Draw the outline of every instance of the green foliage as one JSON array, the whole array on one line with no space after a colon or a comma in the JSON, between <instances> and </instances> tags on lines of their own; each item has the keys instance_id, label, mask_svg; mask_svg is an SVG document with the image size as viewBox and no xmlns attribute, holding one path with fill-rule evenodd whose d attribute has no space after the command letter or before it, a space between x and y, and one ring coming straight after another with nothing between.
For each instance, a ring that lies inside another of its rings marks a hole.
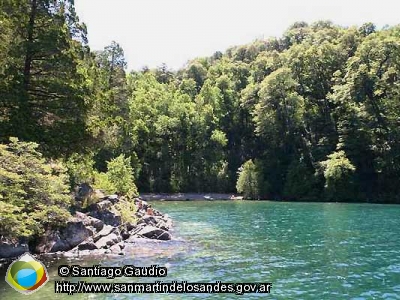
<instances>
[{"instance_id":1,"label":"green foliage","mask_svg":"<svg viewBox=\"0 0 400 300\"><path fill-rule=\"evenodd\" d=\"M111 160L112 161L107 162L107 169L108 169L106 173L100 172L96 172L94 175L94 187L98 189L102 190L106 193L111 194L116 193L130 197L136 196L138 194L136 186L134 182L133 169L130 164L130 157L125 158L125 155L121 155L116 158Z\"/></svg>"},{"instance_id":2,"label":"green foliage","mask_svg":"<svg viewBox=\"0 0 400 300\"><path fill-rule=\"evenodd\" d=\"M135 215L137 208L133 201L134 200L127 200L121 199L115 206L116 210L120 213L121 217L123 223L130 223L135 224L137 220L137 218Z\"/></svg>"},{"instance_id":3,"label":"green foliage","mask_svg":"<svg viewBox=\"0 0 400 300\"><path fill-rule=\"evenodd\" d=\"M228 141L225 134L222 131L218 130L214 130L212 133L211 137L211 141L215 142L218 146L219 145L223 147L226 146Z\"/></svg>"},{"instance_id":4,"label":"green foliage","mask_svg":"<svg viewBox=\"0 0 400 300\"><path fill-rule=\"evenodd\" d=\"M0 62L0 69L4 70L0 75L0 97L1 101L0 116L0 123L1 141L5 142L8 136L16 136L22 139L39 142L46 154L56 156L70 153L78 148L82 148L82 144L86 137L85 118L87 108L85 100L87 90L80 67L81 59L85 54L84 44L86 40L84 26L78 22L74 9L73 1L54 1L50 4L48 0L24 1L15 1L7 0L0 3L2 29L6 24L5 39L0 40L6 54L5 61Z\"/></svg>"},{"instance_id":5,"label":"green foliage","mask_svg":"<svg viewBox=\"0 0 400 300\"><path fill-rule=\"evenodd\" d=\"M283 196L288 199L293 200L322 200L317 197L320 197L316 178L312 168L305 163L304 159L298 160L296 159L289 165L286 177L283 192Z\"/></svg>"},{"instance_id":6,"label":"green foliage","mask_svg":"<svg viewBox=\"0 0 400 300\"><path fill-rule=\"evenodd\" d=\"M326 161L321 162L324 171L325 185L325 189L328 199L333 200L353 200L354 194L352 188L352 177L356 169L354 166L346 156L344 151L338 151L329 155Z\"/></svg>"},{"instance_id":7,"label":"green foliage","mask_svg":"<svg viewBox=\"0 0 400 300\"><path fill-rule=\"evenodd\" d=\"M243 194L244 199L259 199L261 186L263 182L261 179L261 175L255 163L251 160L244 162L242 167L239 168L238 173L239 174L236 186L238 192Z\"/></svg>"},{"instance_id":8,"label":"green foliage","mask_svg":"<svg viewBox=\"0 0 400 300\"><path fill-rule=\"evenodd\" d=\"M67 209L71 203L71 198L68 194L69 189L67 183L68 177L64 168L61 164L55 162L47 163L42 154L37 151L38 145L34 143L19 142L17 138L11 138L9 144L0 144L0 235L10 238L14 238L22 236L29 236L43 233L46 228L59 225L66 221L70 215Z\"/></svg>"},{"instance_id":9,"label":"green foliage","mask_svg":"<svg viewBox=\"0 0 400 300\"><path fill-rule=\"evenodd\" d=\"M74 187L79 184L84 183L91 184L94 176L94 161L92 153L88 154L84 154L74 153L69 157L65 163L66 167L67 167L70 180L71 187Z\"/></svg>"},{"instance_id":10,"label":"green foliage","mask_svg":"<svg viewBox=\"0 0 400 300\"><path fill-rule=\"evenodd\" d=\"M194 59L184 68L175 72L163 65L153 70L147 69L127 74L124 52L119 43L113 42L101 51L91 52L86 45L86 28L76 17L73 1L6 1L0 2L0 123L1 141L6 142L9 136L16 136L24 140L39 142L41 151L48 157L62 158L66 162L72 186L83 182L92 183L110 193L137 194L134 180L143 192L234 192L238 177L237 169L253 157L259 177L258 190L249 192L254 199L263 194L276 198L335 200L334 190L344 191L341 181L325 176L320 167L339 158L326 159L336 151L350 160L355 170L341 177L351 177L352 197L380 201L400 202L398 179L400 175L399 77L400 71L400 26L378 30L374 24L367 23L359 27L344 28L327 21L319 21L311 24L296 22L280 37L257 41L228 49L225 53L217 52L211 57Z\"/></svg>"},{"instance_id":11,"label":"green foliage","mask_svg":"<svg viewBox=\"0 0 400 300\"><path fill-rule=\"evenodd\" d=\"M302 124L304 100L296 91L297 83L292 78L290 69L280 69L275 71L265 78L261 84L259 93L260 101L255 108L255 121L257 125L257 131L268 136L278 135L279 139L288 137L292 138L297 129Z\"/></svg>"},{"instance_id":12,"label":"green foliage","mask_svg":"<svg viewBox=\"0 0 400 300\"><path fill-rule=\"evenodd\" d=\"M94 174L94 188L101 190L105 193L108 194L113 194L118 190L110 179L107 173L101 172L97 172L95 173Z\"/></svg>"},{"instance_id":13,"label":"green foliage","mask_svg":"<svg viewBox=\"0 0 400 300\"><path fill-rule=\"evenodd\" d=\"M112 160L107 163L107 176L109 180L115 188L116 192L130 197L136 196L138 194L133 175L134 174L133 170L131 166L131 158L129 157L125 158L125 155L121 155L116 158Z\"/></svg>"}]
</instances>

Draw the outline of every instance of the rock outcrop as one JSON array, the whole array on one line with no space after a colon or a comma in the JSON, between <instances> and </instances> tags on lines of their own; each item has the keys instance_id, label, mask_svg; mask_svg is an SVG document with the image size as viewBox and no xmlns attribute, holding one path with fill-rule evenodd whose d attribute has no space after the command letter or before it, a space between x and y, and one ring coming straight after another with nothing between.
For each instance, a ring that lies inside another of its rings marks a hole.
<instances>
[{"instance_id":1,"label":"rock outcrop","mask_svg":"<svg viewBox=\"0 0 400 300\"><path fill-rule=\"evenodd\" d=\"M83 255L101 255L106 254L119 255L123 255L125 247L129 244L134 246L138 240L153 239L165 241L171 239L171 235L168 231L172 228L172 221L169 216L154 209L146 202L139 199L135 199L136 211L131 212L132 221L124 223L120 214L115 205L125 200L124 198L117 195L106 196L99 191L93 190L87 185L81 185L76 198L81 201L93 194L100 195L101 197L99 202L92 204L85 210L79 209L74 214L63 227L57 229L49 230L38 239L34 246L28 244L21 241L14 243L0 240L0 259L5 258L15 258L29 251L41 254L46 254L50 256L62 256L71 257Z\"/></svg>"},{"instance_id":2,"label":"rock outcrop","mask_svg":"<svg viewBox=\"0 0 400 300\"><path fill-rule=\"evenodd\" d=\"M0 241L0 258L12 258L17 257L28 251L29 251L28 244L19 242L14 243L10 241Z\"/></svg>"},{"instance_id":3,"label":"rock outcrop","mask_svg":"<svg viewBox=\"0 0 400 300\"><path fill-rule=\"evenodd\" d=\"M35 249L37 253L53 253L57 252L65 256L92 255L112 254L117 255L124 255L123 250L127 244L134 244L140 239L155 239L164 241L171 239L171 235L168 231L172 228L172 221L169 216L154 209L146 202L139 199L135 199L137 211L131 213L135 222L129 222L123 223L120 214L114 205L122 201L118 195L104 196L100 201L89 206L85 212L77 211L66 225L66 227L55 231L47 232L39 241Z\"/></svg>"},{"instance_id":4,"label":"rock outcrop","mask_svg":"<svg viewBox=\"0 0 400 300\"><path fill-rule=\"evenodd\" d=\"M67 251L75 247L90 237L94 234L93 230L91 226L85 226L83 221L73 218L67 223L66 227L56 231L46 232L44 236L40 239L38 244L35 250L39 253L55 252L62 251Z\"/></svg>"},{"instance_id":5,"label":"rock outcrop","mask_svg":"<svg viewBox=\"0 0 400 300\"><path fill-rule=\"evenodd\" d=\"M117 226L121 225L122 219L120 213L116 210L112 201L110 200L104 200L97 203L93 204L89 207L89 211L88 215L94 218L101 220L105 224L113 226ZM113 199L114 203L116 203L116 199Z\"/></svg>"}]
</instances>

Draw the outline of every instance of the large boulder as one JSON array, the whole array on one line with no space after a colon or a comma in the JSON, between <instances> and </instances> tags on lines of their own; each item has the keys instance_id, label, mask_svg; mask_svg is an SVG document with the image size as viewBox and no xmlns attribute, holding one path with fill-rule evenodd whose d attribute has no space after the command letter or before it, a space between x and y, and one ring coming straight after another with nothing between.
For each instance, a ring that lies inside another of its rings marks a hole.
<instances>
[{"instance_id":1,"label":"large boulder","mask_svg":"<svg viewBox=\"0 0 400 300\"><path fill-rule=\"evenodd\" d=\"M93 235L93 231L89 230L83 223L84 222L74 219L73 219L67 223L66 227L56 231L51 231L46 233L40 240L36 247L36 251L40 253L44 253L62 251L67 251L72 249Z\"/></svg>"},{"instance_id":2,"label":"large boulder","mask_svg":"<svg viewBox=\"0 0 400 300\"><path fill-rule=\"evenodd\" d=\"M99 239L95 244L98 249L104 248L108 248L122 241L122 239L118 232L114 232L112 233Z\"/></svg>"},{"instance_id":3,"label":"large boulder","mask_svg":"<svg viewBox=\"0 0 400 300\"><path fill-rule=\"evenodd\" d=\"M95 235L93 237L93 241L96 242L103 237L107 236L116 230L118 229L110 225L105 225L102 230Z\"/></svg>"},{"instance_id":4,"label":"large boulder","mask_svg":"<svg viewBox=\"0 0 400 300\"><path fill-rule=\"evenodd\" d=\"M104 200L97 203L90 205L88 209L88 215L104 222L104 224L113 226L117 226L121 225L121 216L119 212L114 208L112 202L108 200Z\"/></svg>"},{"instance_id":5,"label":"large boulder","mask_svg":"<svg viewBox=\"0 0 400 300\"><path fill-rule=\"evenodd\" d=\"M146 237L151 239L166 240L170 240L171 238L171 234L166 231L162 229L149 225L142 227L141 230L136 233L136 235Z\"/></svg>"},{"instance_id":6,"label":"large boulder","mask_svg":"<svg viewBox=\"0 0 400 300\"><path fill-rule=\"evenodd\" d=\"M157 221L156 227L160 228L167 231L172 227L172 221L166 214L165 216L159 217L155 217Z\"/></svg>"},{"instance_id":7,"label":"large boulder","mask_svg":"<svg viewBox=\"0 0 400 300\"><path fill-rule=\"evenodd\" d=\"M87 240L78 245L78 250L82 251L87 250L94 250L98 249L98 248L94 242L92 238L91 238Z\"/></svg>"},{"instance_id":8,"label":"large boulder","mask_svg":"<svg viewBox=\"0 0 400 300\"><path fill-rule=\"evenodd\" d=\"M0 258L12 258L17 257L23 254L24 253L29 251L28 246L27 244L22 243L18 243L4 242L0 241Z\"/></svg>"},{"instance_id":9,"label":"large boulder","mask_svg":"<svg viewBox=\"0 0 400 300\"><path fill-rule=\"evenodd\" d=\"M98 249L105 248L109 248L109 247L122 241L123 240L121 236L121 234L118 228L110 226L111 225L106 225L100 232L93 237L93 241L95 245Z\"/></svg>"},{"instance_id":10,"label":"large boulder","mask_svg":"<svg viewBox=\"0 0 400 300\"><path fill-rule=\"evenodd\" d=\"M96 232L98 232L102 230L104 226L104 222L98 219L87 215L81 212L76 212L74 216L76 220L82 221L82 222L86 227L90 227L94 228Z\"/></svg>"}]
</instances>

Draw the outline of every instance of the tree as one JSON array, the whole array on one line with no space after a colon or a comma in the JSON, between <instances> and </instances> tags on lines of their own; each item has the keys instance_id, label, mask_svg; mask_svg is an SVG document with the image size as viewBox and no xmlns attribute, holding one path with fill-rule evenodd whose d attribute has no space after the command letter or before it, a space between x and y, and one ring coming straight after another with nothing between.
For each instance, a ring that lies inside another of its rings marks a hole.
<instances>
[{"instance_id":1,"label":"tree","mask_svg":"<svg viewBox=\"0 0 400 300\"><path fill-rule=\"evenodd\" d=\"M61 225L67 220L70 215L68 209L71 203L67 182L68 178L62 165L56 162L47 163L42 154L37 151L38 145L34 143L19 142L17 138L11 138L9 144L0 144L0 235L9 238L17 238L22 236L26 237L43 233L48 228Z\"/></svg>"},{"instance_id":2,"label":"tree","mask_svg":"<svg viewBox=\"0 0 400 300\"><path fill-rule=\"evenodd\" d=\"M300 159L294 158L288 167L288 168L283 189L283 195L286 199L293 200L316 200L320 201L324 199L322 199L320 193L319 183L314 173L314 169L310 165L306 163L305 159L302 156Z\"/></svg>"},{"instance_id":3,"label":"tree","mask_svg":"<svg viewBox=\"0 0 400 300\"><path fill-rule=\"evenodd\" d=\"M123 50L119 44L114 41L109 45L105 47L102 51L95 52L93 57L86 61L87 67L94 63L94 69L90 74L92 94L90 100L91 107L88 118L88 126L90 131L96 142L96 146L100 152L96 158L98 165L105 169L105 161L126 150L129 146L129 140L127 136L126 123L129 114L128 101L128 90L126 72L125 74L126 63Z\"/></svg>"},{"instance_id":4,"label":"tree","mask_svg":"<svg viewBox=\"0 0 400 300\"><path fill-rule=\"evenodd\" d=\"M236 186L238 192L243 194L244 199L259 199L260 195L260 189L262 182L259 171L258 171L256 166L251 159L243 164L243 166L239 168L238 173L239 174Z\"/></svg>"},{"instance_id":5,"label":"tree","mask_svg":"<svg viewBox=\"0 0 400 300\"><path fill-rule=\"evenodd\" d=\"M368 35L358 48L354 56L348 62L345 78L339 82L334 88L332 99L338 107L337 111L338 127L340 139L340 148L344 150L356 167L356 171L361 185L360 189L366 191L365 197L371 197L371 194L381 198L383 194L393 199L397 197L399 191L396 177L400 176L400 132L399 127L400 89L397 83L400 70L400 46L398 38L400 29L396 27L391 29Z\"/></svg>"},{"instance_id":6,"label":"tree","mask_svg":"<svg viewBox=\"0 0 400 300\"><path fill-rule=\"evenodd\" d=\"M326 161L321 162L324 171L325 185L325 190L327 199L332 200L354 200L354 193L352 187L352 176L356 169L354 166L346 156L344 151L340 150L342 151L335 152L329 155Z\"/></svg>"},{"instance_id":7,"label":"tree","mask_svg":"<svg viewBox=\"0 0 400 300\"><path fill-rule=\"evenodd\" d=\"M85 27L79 23L74 10L73 1L65 0L52 1L44 0L7 0L1 3L2 10L6 12L2 17L12 29L13 38L6 40L10 63L0 75L0 98L3 99L0 120L0 129L5 136L15 135L24 140L33 140L39 142L44 150L53 155L61 152L68 153L85 138L85 121L86 107L84 102L86 90L79 67L84 51L81 43L85 41Z\"/></svg>"},{"instance_id":8,"label":"tree","mask_svg":"<svg viewBox=\"0 0 400 300\"><path fill-rule=\"evenodd\" d=\"M259 93L260 101L255 105L254 117L256 124L256 129L259 134L268 138L270 144L276 146L287 154L293 153L296 148L296 135L301 132L302 123L304 111L304 99L296 92L297 82L291 76L290 70L282 68L272 73L263 80Z\"/></svg>"},{"instance_id":9,"label":"tree","mask_svg":"<svg viewBox=\"0 0 400 300\"><path fill-rule=\"evenodd\" d=\"M116 192L125 195L129 197L137 196L138 194L136 186L134 183L134 174L133 170L131 166L131 158L129 157L125 158L124 155L121 155L116 158L112 160L107 163L107 175L110 181L115 187Z\"/></svg>"},{"instance_id":10,"label":"tree","mask_svg":"<svg viewBox=\"0 0 400 300\"><path fill-rule=\"evenodd\" d=\"M110 194L115 193L131 198L137 196L138 194L137 188L134 182L134 171L131 165L131 158L121 155L107 162L107 172L94 172L94 187L103 191Z\"/></svg>"}]
</instances>

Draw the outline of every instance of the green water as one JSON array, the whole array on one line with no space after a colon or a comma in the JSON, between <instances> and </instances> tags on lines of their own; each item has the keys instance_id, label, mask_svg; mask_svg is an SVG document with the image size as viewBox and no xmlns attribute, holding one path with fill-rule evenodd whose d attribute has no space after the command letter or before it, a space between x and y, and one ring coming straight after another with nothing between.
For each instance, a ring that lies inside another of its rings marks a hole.
<instances>
[{"instance_id":1,"label":"green water","mask_svg":"<svg viewBox=\"0 0 400 300\"><path fill-rule=\"evenodd\" d=\"M137 295L122 294L118 295L77 295L71 296L54 294L54 283L50 282L41 290L25 299L293 299L400 299L400 206L387 205L311 203L247 202L235 201L202 201L198 202L154 202L155 207L171 215L175 222L174 241L146 245L137 249L129 256L110 259L87 260L80 263L88 265L99 263L105 266L121 266L125 264L134 264L138 266L149 266L155 264L168 267L168 276L165 280L185 280L189 282L214 282L218 280L225 282L272 282L273 286L270 294L249 294L242 296L236 296L231 294ZM0 286L0 299L20 299L24 298L1 281ZM60 279L56 276L56 266L66 261L48 262L52 281ZM118 278L114 282L155 282L155 278L136 279ZM90 278L90 282L111 282L106 279L96 279ZM77 277L74 281L82 280Z\"/></svg>"}]
</instances>

